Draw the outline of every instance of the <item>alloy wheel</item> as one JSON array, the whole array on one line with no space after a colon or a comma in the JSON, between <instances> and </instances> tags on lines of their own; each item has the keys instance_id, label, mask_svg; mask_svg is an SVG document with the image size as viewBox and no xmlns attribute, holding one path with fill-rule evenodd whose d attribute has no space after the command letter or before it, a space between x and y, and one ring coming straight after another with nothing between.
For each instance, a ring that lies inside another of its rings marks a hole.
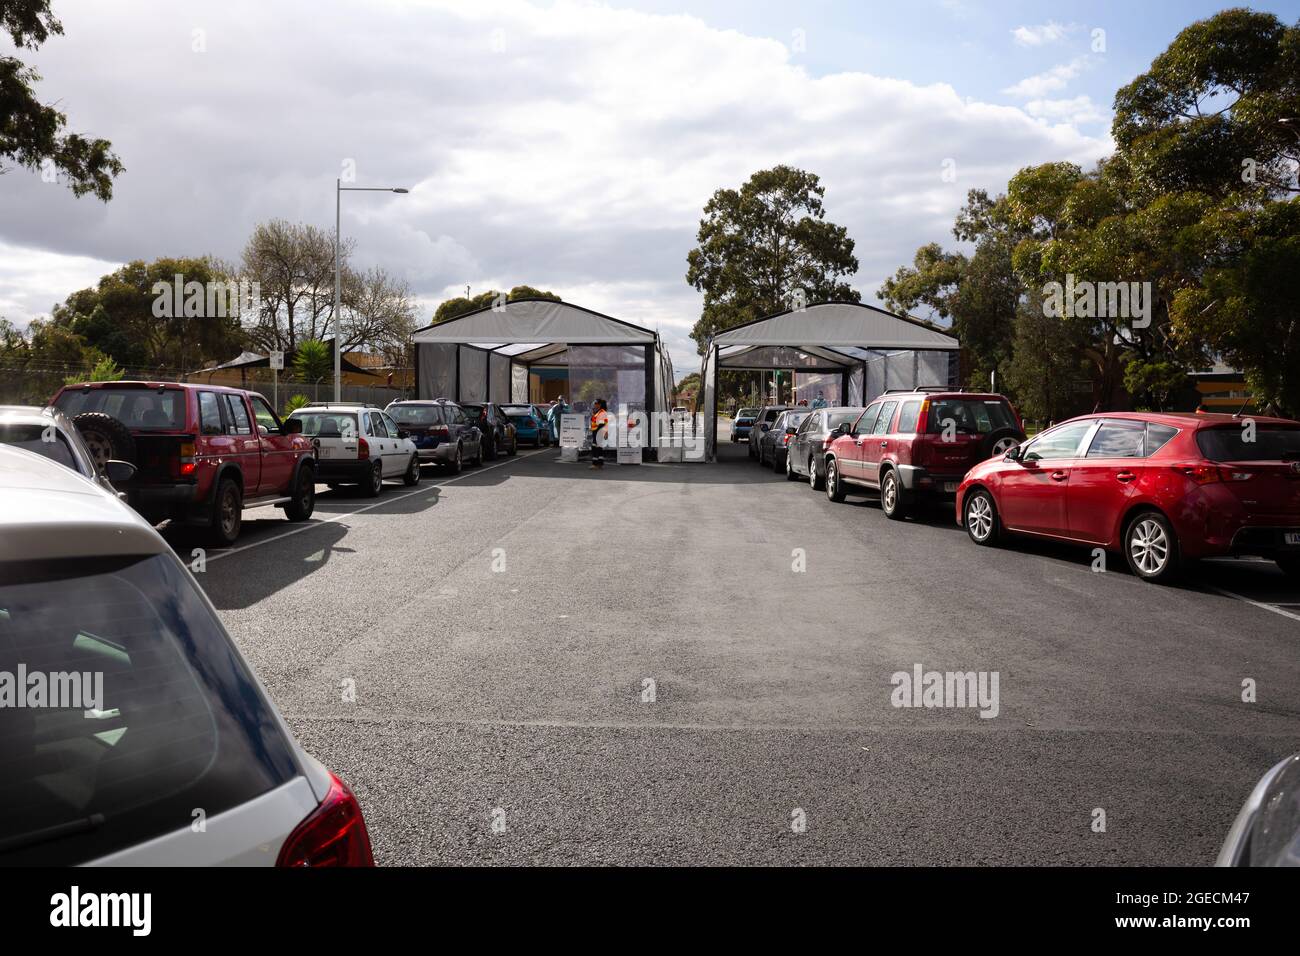
<instances>
[{"instance_id":1,"label":"alloy wheel","mask_svg":"<svg viewBox=\"0 0 1300 956\"><path fill-rule=\"evenodd\" d=\"M966 520L968 531L974 539L981 542L987 540L993 528L993 516L991 503L985 495L978 494L971 498L966 511Z\"/></svg>"},{"instance_id":2,"label":"alloy wheel","mask_svg":"<svg viewBox=\"0 0 1300 956\"><path fill-rule=\"evenodd\" d=\"M1141 572L1147 575L1156 575L1162 571L1169 560L1170 544L1168 537L1160 523L1151 517L1139 519L1130 533L1129 540L1130 554L1134 563Z\"/></svg>"}]
</instances>

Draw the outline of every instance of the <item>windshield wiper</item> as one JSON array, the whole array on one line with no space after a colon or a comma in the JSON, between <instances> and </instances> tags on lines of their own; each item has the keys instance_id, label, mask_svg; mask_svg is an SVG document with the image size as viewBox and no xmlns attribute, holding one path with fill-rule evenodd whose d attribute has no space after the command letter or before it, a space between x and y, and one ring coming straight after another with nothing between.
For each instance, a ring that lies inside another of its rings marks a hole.
<instances>
[{"instance_id":1,"label":"windshield wiper","mask_svg":"<svg viewBox=\"0 0 1300 956\"><path fill-rule=\"evenodd\" d=\"M0 840L0 854L6 853L64 837L95 830L106 822L106 817L102 814L97 813L89 816Z\"/></svg>"}]
</instances>

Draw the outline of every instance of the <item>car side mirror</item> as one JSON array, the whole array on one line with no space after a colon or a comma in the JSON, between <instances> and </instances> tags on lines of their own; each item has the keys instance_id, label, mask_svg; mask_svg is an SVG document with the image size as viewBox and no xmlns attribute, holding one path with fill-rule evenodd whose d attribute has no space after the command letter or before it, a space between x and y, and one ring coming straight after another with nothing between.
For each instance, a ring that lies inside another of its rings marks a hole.
<instances>
[{"instance_id":1,"label":"car side mirror","mask_svg":"<svg viewBox=\"0 0 1300 956\"><path fill-rule=\"evenodd\" d=\"M841 436L851 434L851 424L847 422L841 422L835 429L832 434L834 436Z\"/></svg>"},{"instance_id":2,"label":"car side mirror","mask_svg":"<svg viewBox=\"0 0 1300 956\"><path fill-rule=\"evenodd\" d=\"M1017 462L1021 460L1021 453L1022 446L1016 445L1007 450L1003 456L1003 460L1009 462Z\"/></svg>"},{"instance_id":3,"label":"car side mirror","mask_svg":"<svg viewBox=\"0 0 1300 956\"><path fill-rule=\"evenodd\" d=\"M105 477L113 484L127 483L132 480L137 470L135 465L127 461L110 459L105 464L104 469Z\"/></svg>"},{"instance_id":4,"label":"car side mirror","mask_svg":"<svg viewBox=\"0 0 1300 956\"><path fill-rule=\"evenodd\" d=\"M303 425L302 420L297 418L288 418L283 423L283 432L289 435L302 433Z\"/></svg>"},{"instance_id":5,"label":"car side mirror","mask_svg":"<svg viewBox=\"0 0 1300 956\"><path fill-rule=\"evenodd\" d=\"M760 426L760 430L765 432L771 429L771 425L768 423L762 423Z\"/></svg>"},{"instance_id":6,"label":"car side mirror","mask_svg":"<svg viewBox=\"0 0 1300 956\"><path fill-rule=\"evenodd\" d=\"M399 429L396 436L400 439L406 439L410 437L410 434L407 430Z\"/></svg>"}]
</instances>

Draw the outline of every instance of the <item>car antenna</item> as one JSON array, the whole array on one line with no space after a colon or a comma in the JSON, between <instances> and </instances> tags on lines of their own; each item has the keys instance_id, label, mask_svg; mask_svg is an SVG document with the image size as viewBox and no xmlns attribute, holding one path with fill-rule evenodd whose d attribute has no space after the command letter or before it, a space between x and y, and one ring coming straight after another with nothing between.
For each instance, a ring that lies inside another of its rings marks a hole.
<instances>
[{"instance_id":1,"label":"car antenna","mask_svg":"<svg viewBox=\"0 0 1300 956\"><path fill-rule=\"evenodd\" d=\"M1247 406L1251 403L1253 396L1247 397L1243 404L1233 416L1234 419L1240 418Z\"/></svg>"}]
</instances>

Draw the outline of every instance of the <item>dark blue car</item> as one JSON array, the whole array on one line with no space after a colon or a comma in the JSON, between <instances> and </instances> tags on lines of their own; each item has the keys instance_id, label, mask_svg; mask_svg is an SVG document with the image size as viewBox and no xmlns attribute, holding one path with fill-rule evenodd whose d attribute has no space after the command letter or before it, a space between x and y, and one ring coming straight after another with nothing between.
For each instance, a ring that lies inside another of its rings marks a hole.
<instances>
[{"instance_id":1,"label":"dark blue car","mask_svg":"<svg viewBox=\"0 0 1300 956\"><path fill-rule=\"evenodd\" d=\"M527 442L539 447L552 444L555 439L546 417L536 406L529 404L502 404L501 409L516 427L518 441Z\"/></svg>"}]
</instances>

